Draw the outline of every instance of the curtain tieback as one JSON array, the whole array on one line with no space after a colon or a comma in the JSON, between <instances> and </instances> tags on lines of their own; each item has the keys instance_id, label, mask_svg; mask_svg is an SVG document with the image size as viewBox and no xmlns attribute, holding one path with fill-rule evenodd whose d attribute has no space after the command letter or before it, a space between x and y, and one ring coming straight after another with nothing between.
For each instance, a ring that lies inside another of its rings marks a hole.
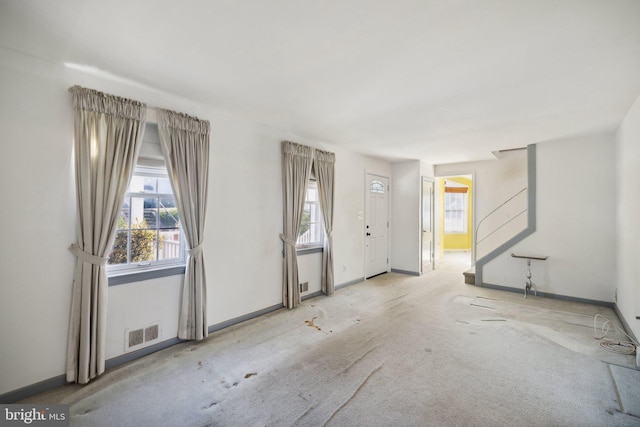
<instances>
[{"instance_id":1,"label":"curtain tieback","mask_svg":"<svg viewBox=\"0 0 640 427\"><path fill-rule=\"evenodd\" d=\"M203 249L203 242L190 249L187 249L187 253L191 256L195 256L201 253Z\"/></svg>"},{"instance_id":2,"label":"curtain tieback","mask_svg":"<svg viewBox=\"0 0 640 427\"><path fill-rule=\"evenodd\" d=\"M107 257L102 257L96 256L79 248L76 244L72 244L69 249L69 250L81 260L85 262L95 265L106 266L108 262L109 258Z\"/></svg>"},{"instance_id":3,"label":"curtain tieback","mask_svg":"<svg viewBox=\"0 0 640 427\"><path fill-rule=\"evenodd\" d=\"M287 244L294 247L295 248L297 244L297 242L288 238L283 234L280 234L280 238Z\"/></svg>"}]
</instances>

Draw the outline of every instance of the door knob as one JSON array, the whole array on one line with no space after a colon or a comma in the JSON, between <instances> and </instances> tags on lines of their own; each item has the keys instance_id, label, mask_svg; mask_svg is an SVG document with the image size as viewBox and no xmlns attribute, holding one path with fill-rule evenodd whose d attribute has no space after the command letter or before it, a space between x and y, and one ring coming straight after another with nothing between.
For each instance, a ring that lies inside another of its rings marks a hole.
<instances>
[{"instance_id":1,"label":"door knob","mask_svg":"<svg viewBox=\"0 0 640 427\"><path fill-rule=\"evenodd\" d=\"M370 236L372 234L368 232L367 231L366 236Z\"/></svg>"}]
</instances>

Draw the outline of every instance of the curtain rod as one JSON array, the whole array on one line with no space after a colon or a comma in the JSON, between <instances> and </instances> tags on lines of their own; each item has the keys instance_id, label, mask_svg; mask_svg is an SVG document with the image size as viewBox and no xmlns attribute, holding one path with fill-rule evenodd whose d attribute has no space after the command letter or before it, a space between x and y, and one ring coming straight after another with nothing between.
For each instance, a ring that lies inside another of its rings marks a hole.
<instances>
[{"instance_id":1,"label":"curtain rod","mask_svg":"<svg viewBox=\"0 0 640 427\"><path fill-rule=\"evenodd\" d=\"M91 88L84 87L79 85L74 85L70 87L69 86L68 91L73 93L76 89L80 89L84 91L89 91L94 93L99 94L104 97L112 97L126 101L134 103L141 106L144 105L147 112L151 112L151 122L157 123L157 116L156 114L158 109L163 109L187 118L195 120L201 122L209 122L208 120L202 119L197 116L173 110L166 109L151 105L149 105L144 102L129 98L111 94L107 92Z\"/></svg>"},{"instance_id":2,"label":"curtain rod","mask_svg":"<svg viewBox=\"0 0 640 427\"><path fill-rule=\"evenodd\" d=\"M158 109L162 109L166 111L169 111L176 114L181 116L187 118L202 122L207 122L208 120L200 118L200 117L186 113L170 109L153 106L148 106L147 104L146 109L152 111L154 115L156 114Z\"/></svg>"}]
</instances>

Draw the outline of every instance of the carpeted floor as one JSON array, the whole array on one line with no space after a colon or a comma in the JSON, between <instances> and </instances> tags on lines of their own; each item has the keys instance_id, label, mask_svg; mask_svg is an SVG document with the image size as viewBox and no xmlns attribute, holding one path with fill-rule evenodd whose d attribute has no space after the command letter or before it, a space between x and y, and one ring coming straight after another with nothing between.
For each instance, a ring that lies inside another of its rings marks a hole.
<instances>
[{"instance_id":1,"label":"carpeted floor","mask_svg":"<svg viewBox=\"0 0 640 427\"><path fill-rule=\"evenodd\" d=\"M72 426L505 426L640 426L640 418L623 412L611 365L635 369L635 357L606 352L593 337L593 318L596 313L618 322L611 309L543 298L523 300L521 295L464 285L460 268L440 268L418 278L391 273L337 291L333 297L319 297L305 301L297 310L281 310L212 334L205 342L181 344L110 371L87 386L66 386L28 400L33 403L71 403ZM625 372L615 369L617 376ZM611 333L610 337L624 339Z\"/></svg>"}]
</instances>

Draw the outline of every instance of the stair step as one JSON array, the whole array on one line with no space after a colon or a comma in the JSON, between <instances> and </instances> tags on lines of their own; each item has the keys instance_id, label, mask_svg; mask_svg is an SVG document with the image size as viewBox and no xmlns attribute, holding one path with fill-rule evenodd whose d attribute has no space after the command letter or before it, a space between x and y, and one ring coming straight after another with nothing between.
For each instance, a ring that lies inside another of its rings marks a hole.
<instances>
[{"instance_id":1,"label":"stair step","mask_svg":"<svg viewBox=\"0 0 640 427\"><path fill-rule=\"evenodd\" d=\"M472 267L472 268L463 272L464 277L465 279L465 283L468 284L474 284L475 286L475 267Z\"/></svg>"}]
</instances>

